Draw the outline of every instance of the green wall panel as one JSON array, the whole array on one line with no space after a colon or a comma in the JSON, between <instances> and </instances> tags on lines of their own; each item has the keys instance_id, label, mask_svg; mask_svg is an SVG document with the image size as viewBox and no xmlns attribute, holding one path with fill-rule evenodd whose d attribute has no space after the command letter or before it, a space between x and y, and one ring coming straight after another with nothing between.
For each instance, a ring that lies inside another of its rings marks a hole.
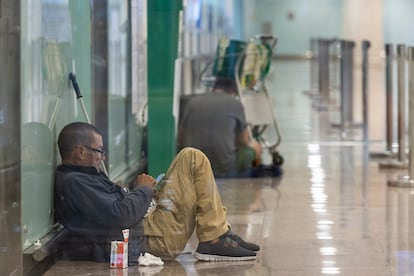
<instances>
[{"instance_id":1,"label":"green wall panel","mask_svg":"<svg viewBox=\"0 0 414 276\"><path fill-rule=\"evenodd\" d=\"M154 175L166 171L175 154L176 148L174 127L175 123L172 113L174 80L174 62L177 57L178 43L179 12L182 8L182 0L152 0L148 2L148 96L149 100L148 111L148 166L149 174Z\"/></svg>"}]
</instances>

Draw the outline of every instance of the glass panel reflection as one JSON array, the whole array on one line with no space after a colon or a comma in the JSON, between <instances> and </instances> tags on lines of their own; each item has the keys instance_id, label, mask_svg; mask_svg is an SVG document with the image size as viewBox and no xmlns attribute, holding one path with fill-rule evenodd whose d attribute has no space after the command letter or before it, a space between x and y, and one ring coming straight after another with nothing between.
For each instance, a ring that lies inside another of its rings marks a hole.
<instances>
[{"instance_id":1,"label":"glass panel reflection","mask_svg":"<svg viewBox=\"0 0 414 276\"><path fill-rule=\"evenodd\" d=\"M73 91L68 84L68 73L78 68L81 90L89 91L90 83L90 47L84 47L83 41L90 41L90 33L83 31L89 29L89 5L86 1L50 0L40 1L22 1L21 66L21 84L22 148L21 152L22 166L21 172L22 180L22 237L23 249L27 249L54 227L53 213L53 179L55 166L58 162L56 149L56 134L64 124L77 120L84 120L83 115L79 112ZM91 95L87 94L87 101Z\"/></svg>"},{"instance_id":2,"label":"glass panel reflection","mask_svg":"<svg viewBox=\"0 0 414 276\"><path fill-rule=\"evenodd\" d=\"M142 56L147 52L138 53L137 49L146 49L146 35L144 35L146 23L146 17L141 15L146 14L146 5L139 1L128 1L108 0L108 73L108 125L109 173L112 178L116 178L127 171L139 165L143 132L145 124L146 104L147 100L146 69L146 58ZM134 25L131 27L131 19ZM133 46L131 53L131 42Z\"/></svg>"}]
</instances>

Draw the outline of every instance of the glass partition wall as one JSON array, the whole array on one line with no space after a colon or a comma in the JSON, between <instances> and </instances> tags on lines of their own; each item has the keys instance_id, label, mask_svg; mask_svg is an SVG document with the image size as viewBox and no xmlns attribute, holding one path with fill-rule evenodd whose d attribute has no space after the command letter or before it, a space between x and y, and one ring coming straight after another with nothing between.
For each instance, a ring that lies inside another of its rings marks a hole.
<instances>
[{"instance_id":1,"label":"glass partition wall","mask_svg":"<svg viewBox=\"0 0 414 276\"><path fill-rule=\"evenodd\" d=\"M142 143L145 124L142 120L142 112L146 112L143 108L147 100L146 85L146 63L138 49L140 47L145 46L145 18L146 8L145 1L108 0L108 90L108 114L95 114L99 116L106 116L108 123L108 136L109 172L114 179L123 178L138 170L137 165L140 165Z\"/></svg>"},{"instance_id":2,"label":"glass partition wall","mask_svg":"<svg viewBox=\"0 0 414 276\"><path fill-rule=\"evenodd\" d=\"M85 1L53 0L44 0L40 1L22 1L21 68L21 140L22 148L21 155L22 165L21 170L22 204L22 238L23 250L29 253L36 247L41 246L40 239L54 227L53 212L53 186L54 170L59 160L56 145L56 135L64 125L75 120L83 120L83 115L77 105L76 98L68 80L69 72L76 72L81 91L88 91L90 87L90 51L89 47L90 35L86 30L90 29L89 16L89 4ZM84 93L86 106L90 111L90 93Z\"/></svg>"},{"instance_id":3,"label":"glass partition wall","mask_svg":"<svg viewBox=\"0 0 414 276\"><path fill-rule=\"evenodd\" d=\"M146 48L146 0L140 0L41 0L39 1L22 1L21 8L22 15L21 42L21 153L22 249L27 255L42 245L42 238L55 227L53 216L53 191L54 171L60 160L56 143L58 134L65 124L76 121L87 121L78 101L83 101L90 119L103 133L104 145L108 154L105 161L110 178L115 181L127 183L141 170L145 163L142 158L147 96L146 73L146 53L138 50ZM75 73L82 95L82 99L77 99L68 77L70 72Z\"/></svg>"}]
</instances>

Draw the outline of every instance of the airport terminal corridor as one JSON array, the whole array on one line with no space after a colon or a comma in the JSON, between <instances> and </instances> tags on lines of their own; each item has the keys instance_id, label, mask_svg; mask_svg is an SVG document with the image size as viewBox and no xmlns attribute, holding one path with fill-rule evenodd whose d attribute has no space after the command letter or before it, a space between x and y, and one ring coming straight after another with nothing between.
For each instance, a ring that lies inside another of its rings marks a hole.
<instances>
[{"instance_id":1,"label":"airport terminal corridor","mask_svg":"<svg viewBox=\"0 0 414 276\"><path fill-rule=\"evenodd\" d=\"M228 209L228 218L235 232L247 240L260 244L261 248L256 261L236 262L201 262L194 259L191 254L197 246L197 239L192 239L180 257L159 267L134 266L123 270L111 270L108 263L59 261L44 275L222 275L359 275L363 276L394 275L414 275L414 224L412 219L414 204L414 189L389 186L386 182L408 173L403 169L379 169L380 159L371 158L369 153L385 150L385 117L384 65L370 66L368 111L369 143L363 141L361 123L361 72L355 69L354 98L355 126L351 126L343 134L337 126L340 106L338 89L333 82L328 107L321 110L316 91L310 91L310 60L274 60L267 82L268 89L272 96L282 138L279 150L284 159L282 177L269 177L250 179L218 179L217 183L224 203Z\"/></svg>"}]
</instances>

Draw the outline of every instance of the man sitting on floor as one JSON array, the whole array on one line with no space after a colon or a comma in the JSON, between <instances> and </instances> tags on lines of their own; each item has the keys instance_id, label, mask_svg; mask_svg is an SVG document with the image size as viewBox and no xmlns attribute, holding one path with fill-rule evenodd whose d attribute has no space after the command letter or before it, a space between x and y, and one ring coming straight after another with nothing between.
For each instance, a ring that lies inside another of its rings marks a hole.
<instances>
[{"instance_id":1,"label":"man sitting on floor","mask_svg":"<svg viewBox=\"0 0 414 276\"><path fill-rule=\"evenodd\" d=\"M122 229L130 228L129 245L129 263L136 263L140 253L148 252L164 259L175 258L181 253L195 228L199 244L194 256L200 261L234 261L255 259L259 246L246 242L230 231L230 226L226 219L226 209L222 203L208 158L199 150L192 148L185 148L177 154L166 173L165 184L159 191L155 190L156 179L146 174L137 175L134 189L128 192L111 181L100 169L100 163L105 157L102 136L97 128L90 124L79 122L75 122L64 127L58 137L59 150L62 160L56 171L55 198L56 220L68 230L69 234L61 248L65 257L76 259L103 261L109 261L110 251L110 241L115 240L122 240ZM157 203L154 208L149 208L154 197Z\"/></svg>"}]
</instances>

